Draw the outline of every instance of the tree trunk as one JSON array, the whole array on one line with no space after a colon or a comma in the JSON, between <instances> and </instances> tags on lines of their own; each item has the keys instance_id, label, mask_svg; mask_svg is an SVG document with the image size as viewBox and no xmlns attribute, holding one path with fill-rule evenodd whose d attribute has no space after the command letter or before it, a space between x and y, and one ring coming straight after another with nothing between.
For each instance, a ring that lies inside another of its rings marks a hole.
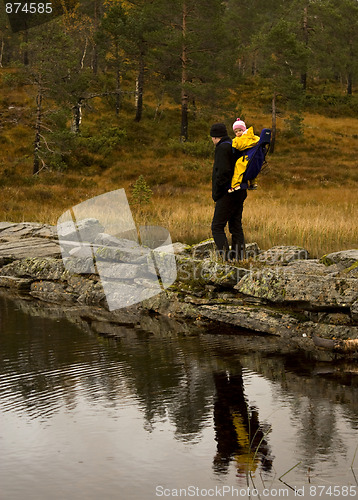
<instances>
[{"instance_id":1,"label":"tree trunk","mask_svg":"<svg viewBox=\"0 0 358 500\"><path fill-rule=\"evenodd\" d=\"M300 79L303 90L306 90L307 86L307 74L306 72L301 74L301 79Z\"/></svg>"},{"instance_id":2,"label":"tree trunk","mask_svg":"<svg viewBox=\"0 0 358 500\"><path fill-rule=\"evenodd\" d=\"M272 131L271 138L270 153L273 154L274 152L276 136L276 100L277 96L276 92L274 92L272 100Z\"/></svg>"},{"instance_id":3,"label":"tree trunk","mask_svg":"<svg viewBox=\"0 0 358 500\"><path fill-rule=\"evenodd\" d=\"M97 75L98 69L98 49L96 41L95 40L93 45L92 60L92 69L94 74ZM99 24L100 6L99 4L100 0L95 0L94 5L94 25L95 33L97 33L98 28Z\"/></svg>"},{"instance_id":4,"label":"tree trunk","mask_svg":"<svg viewBox=\"0 0 358 500\"><path fill-rule=\"evenodd\" d=\"M142 50L139 57L139 66L136 84L136 112L135 121L138 122L140 121L142 117L143 105L143 97L144 75L144 53Z\"/></svg>"},{"instance_id":5,"label":"tree trunk","mask_svg":"<svg viewBox=\"0 0 358 500\"><path fill-rule=\"evenodd\" d=\"M256 76L257 72L257 59L256 54L255 52L251 65L251 72L252 76Z\"/></svg>"},{"instance_id":6,"label":"tree trunk","mask_svg":"<svg viewBox=\"0 0 358 500\"><path fill-rule=\"evenodd\" d=\"M355 59L355 54L353 48L353 42L351 39L349 43L350 51L350 66L346 69L348 69L347 80L347 95L352 95L353 91L353 74L351 69L354 63Z\"/></svg>"},{"instance_id":7,"label":"tree trunk","mask_svg":"<svg viewBox=\"0 0 358 500\"><path fill-rule=\"evenodd\" d=\"M2 61L3 61L4 45L4 39L3 36L1 41L0 58L0 67L3 67Z\"/></svg>"},{"instance_id":8,"label":"tree trunk","mask_svg":"<svg viewBox=\"0 0 358 500\"><path fill-rule=\"evenodd\" d=\"M29 64L28 47L28 31L27 26L25 30L24 29L25 42L23 58L23 62L25 66L28 66Z\"/></svg>"},{"instance_id":9,"label":"tree trunk","mask_svg":"<svg viewBox=\"0 0 358 500\"><path fill-rule=\"evenodd\" d=\"M184 93L186 92L182 92L181 119L181 142L186 142L188 138L188 96Z\"/></svg>"},{"instance_id":10,"label":"tree trunk","mask_svg":"<svg viewBox=\"0 0 358 500\"><path fill-rule=\"evenodd\" d=\"M84 67L84 63L87 52L88 40L87 36L85 40L85 45L82 55L80 64L80 68L83 69Z\"/></svg>"},{"instance_id":11,"label":"tree trunk","mask_svg":"<svg viewBox=\"0 0 358 500\"><path fill-rule=\"evenodd\" d=\"M121 106L121 96L120 92L121 82L121 74L120 63L119 48L119 44L117 40L115 45L116 65L116 88L117 92L116 97L116 114L118 117Z\"/></svg>"},{"instance_id":12,"label":"tree trunk","mask_svg":"<svg viewBox=\"0 0 358 500\"><path fill-rule=\"evenodd\" d=\"M71 128L71 132L77 135L78 134L80 133L80 127L82 119L82 113L83 99L80 98L76 104L72 109L73 113L72 120Z\"/></svg>"},{"instance_id":13,"label":"tree trunk","mask_svg":"<svg viewBox=\"0 0 358 500\"><path fill-rule=\"evenodd\" d=\"M187 18L187 7L186 2L183 3L182 20L182 36L183 40L181 61L182 67L182 74L181 85L182 83L181 98L181 142L185 142L188 138L188 100L189 98L186 92L185 87L187 80L187 57L186 36L187 24L186 26Z\"/></svg>"},{"instance_id":14,"label":"tree trunk","mask_svg":"<svg viewBox=\"0 0 358 500\"><path fill-rule=\"evenodd\" d=\"M191 113L193 121L196 121L197 117L197 109L195 96L192 100L192 113Z\"/></svg>"},{"instance_id":15,"label":"tree trunk","mask_svg":"<svg viewBox=\"0 0 358 500\"><path fill-rule=\"evenodd\" d=\"M303 32L304 42L307 49L308 46L308 10L307 6L304 7L303 18ZM305 70L301 75L301 83L304 91L305 89L306 91L307 83L307 71Z\"/></svg>"},{"instance_id":16,"label":"tree trunk","mask_svg":"<svg viewBox=\"0 0 358 500\"><path fill-rule=\"evenodd\" d=\"M162 105L163 93L163 91L159 97L158 96L157 104L154 117L154 121L158 119L158 121L160 120L162 112L160 109Z\"/></svg>"},{"instance_id":17,"label":"tree trunk","mask_svg":"<svg viewBox=\"0 0 358 500\"><path fill-rule=\"evenodd\" d=\"M38 87L38 92L36 98L36 116L35 131L34 150L33 171L33 175L35 175L39 172L40 168L40 159L39 152L41 144L41 132L42 110L42 91L41 87Z\"/></svg>"},{"instance_id":18,"label":"tree trunk","mask_svg":"<svg viewBox=\"0 0 358 500\"><path fill-rule=\"evenodd\" d=\"M349 72L347 76L347 95L352 95L353 91L353 80L352 73Z\"/></svg>"}]
</instances>

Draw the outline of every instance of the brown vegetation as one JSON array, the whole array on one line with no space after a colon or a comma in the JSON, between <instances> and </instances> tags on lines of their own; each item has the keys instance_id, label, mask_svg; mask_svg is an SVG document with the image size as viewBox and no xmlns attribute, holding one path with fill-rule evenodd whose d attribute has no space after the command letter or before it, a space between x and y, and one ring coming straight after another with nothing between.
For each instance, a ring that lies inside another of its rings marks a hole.
<instances>
[{"instance_id":1,"label":"brown vegetation","mask_svg":"<svg viewBox=\"0 0 358 500\"><path fill-rule=\"evenodd\" d=\"M34 131L32 127L33 97L24 89L4 87L0 104L2 117L0 163L0 220L18 221L35 221L55 224L59 216L70 207L96 195L119 188L125 188L128 197L133 203L133 211L138 222L163 225L170 231L173 239L191 243L211 236L210 225L213 209L211 197L211 172L213 148L208 133L210 121L223 120L229 127L236 116L234 109L238 100L248 123L254 125L256 132L265 126L270 128L270 112L264 113L260 104L255 105L255 95L245 94L245 100L233 95L227 109L213 116L208 112L199 112L196 121L191 121L191 143L179 143L178 110L168 104L160 117L155 116L155 102L145 108L142 123L133 122L133 109L122 111L117 118L106 103L98 101L84 116L82 135L94 138L105 124L125 130L125 138L116 146L106 151L88 151L83 144L70 153L70 166L67 170L43 168L37 176L32 175L32 151ZM305 246L313 256L357 246L358 236L357 190L358 118L333 118L305 112L304 117L304 136L286 138L284 118L279 119L275 154L269 157L269 172L259 177L259 190L250 193L245 203L244 222L247 241L256 241L263 249L274 245L291 244ZM133 185L141 174L153 192L150 203L141 205L135 204L132 195Z\"/></svg>"}]
</instances>

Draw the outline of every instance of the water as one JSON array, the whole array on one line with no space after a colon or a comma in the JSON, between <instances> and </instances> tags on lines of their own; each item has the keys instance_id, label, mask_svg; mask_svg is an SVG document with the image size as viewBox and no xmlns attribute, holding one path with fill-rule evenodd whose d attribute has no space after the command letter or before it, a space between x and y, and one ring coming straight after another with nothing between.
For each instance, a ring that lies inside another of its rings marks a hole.
<instances>
[{"instance_id":1,"label":"water","mask_svg":"<svg viewBox=\"0 0 358 500\"><path fill-rule=\"evenodd\" d=\"M357 436L358 419L357 368L349 363L337 366L313 362L296 355L275 355L279 339L230 335L222 330L191 335L176 333L169 327L156 329L155 335L147 329L121 328L119 341L100 337L82 323L75 324L26 301L11 301L0 295L0 500L108 499L141 500L172 497L215 498L299 498L343 498L356 498L358 469Z\"/></svg>"}]
</instances>

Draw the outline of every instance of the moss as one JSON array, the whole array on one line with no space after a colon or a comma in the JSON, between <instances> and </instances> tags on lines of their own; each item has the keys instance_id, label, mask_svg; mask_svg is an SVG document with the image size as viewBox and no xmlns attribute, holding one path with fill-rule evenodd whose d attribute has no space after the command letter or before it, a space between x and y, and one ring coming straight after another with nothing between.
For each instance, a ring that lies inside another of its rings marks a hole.
<instances>
[{"instance_id":1,"label":"moss","mask_svg":"<svg viewBox=\"0 0 358 500\"><path fill-rule=\"evenodd\" d=\"M348 268L344 270L345 273L349 273L350 271L354 271L353 270L358 268L358 261L357 261Z\"/></svg>"},{"instance_id":2,"label":"moss","mask_svg":"<svg viewBox=\"0 0 358 500\"><path fill-rule=\"evenodd\" d=\"M214 242L213 238L208 238L203 240L202 240L198 243L200 244L210 242Z\"/></svg>"},{"instance_id":3,"label":"moss","mask_svg":"<svg viewBox=\"0 0 358 500\"><path fill-rule=\"evenodd\" d=\"M103 247L101 247L96 250L96 256L104 260L110 260L119 261L123 254L124 253L119 250L113 250L113 248Z\"/></svg>"},{"instance_id":4,"label":"moss","mask_svg":"<svg viewBox=\"0 0 358 500\"><path fill-rule=\"evenodd\" d=\"M320 263L322 263L326 266L328 267L336 263L331 259L327 257L327 253L320 258Z\"/></svg>"}]
</instances>

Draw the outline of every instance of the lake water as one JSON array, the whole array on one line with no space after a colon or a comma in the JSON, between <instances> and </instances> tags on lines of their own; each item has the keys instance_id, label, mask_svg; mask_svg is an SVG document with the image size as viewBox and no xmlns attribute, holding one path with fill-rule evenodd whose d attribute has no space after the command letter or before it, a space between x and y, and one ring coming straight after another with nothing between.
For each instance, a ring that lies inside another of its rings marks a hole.
<instances>
[{"instance_id":1,"label":"lake water","mask_svg":"<svg viewBox=\"0 0 358 500\"><path fill-rule=\"evenodd\" d=\"M315 362L298 355L275 355L277 339L234 334L221 329L186 335L158 329L154 334L147 330L122 327L120 339L114 340L98 336L88 328L81 328L70 321L25 313L23 304L0 296L0 500L69 500L186 498L356 498L358 469L358 382L356 364L345 363L337 366Z\"/></svg>"}]
</instances>

